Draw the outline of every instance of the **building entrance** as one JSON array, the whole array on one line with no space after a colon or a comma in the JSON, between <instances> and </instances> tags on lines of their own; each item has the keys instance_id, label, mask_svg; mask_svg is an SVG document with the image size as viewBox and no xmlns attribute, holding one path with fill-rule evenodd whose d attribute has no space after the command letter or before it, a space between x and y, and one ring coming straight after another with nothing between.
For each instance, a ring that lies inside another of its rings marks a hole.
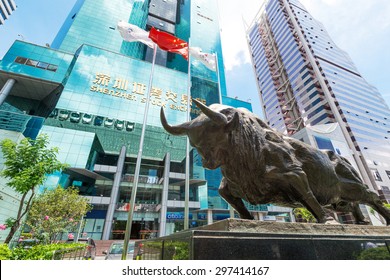
<instances>
[{"instance_id":1,"label":"building entrance","mask_svg":"<svg viewBox=\"0 0 390 280\"><path fill-rule=\"evenodd\" d=\"M157 237L158 231L158 223L153 221L134 221L132 225L130 239L147 239L155 237ZM114 224L112 232L112 239L119 240L124 240L125 233L126 227L126 221L115 221Z\"/></svg>"}]
</instances>

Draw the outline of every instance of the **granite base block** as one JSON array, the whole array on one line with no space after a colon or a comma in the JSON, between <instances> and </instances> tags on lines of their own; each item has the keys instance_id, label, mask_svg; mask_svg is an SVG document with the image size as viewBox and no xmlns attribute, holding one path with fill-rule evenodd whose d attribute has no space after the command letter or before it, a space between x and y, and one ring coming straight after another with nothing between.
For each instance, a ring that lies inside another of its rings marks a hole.
<instances>
[{"instance_id":1,"label":"granite base block","mask_svg":"<svg viewBox=\"0 0 390 280\"><path fill-rule=\"evenodd\" d=\"M211 260L345 260L368 259L390 259L390 227L367 226L357 225L332 225L297 223L286 223L240 220L239 219L227 219L207 226L196 228L159 238L141 241L136 245L141 247L140 254L134 258L141 259L168 259L173 260L178 259Z\"/></svg>"}]
</instances>

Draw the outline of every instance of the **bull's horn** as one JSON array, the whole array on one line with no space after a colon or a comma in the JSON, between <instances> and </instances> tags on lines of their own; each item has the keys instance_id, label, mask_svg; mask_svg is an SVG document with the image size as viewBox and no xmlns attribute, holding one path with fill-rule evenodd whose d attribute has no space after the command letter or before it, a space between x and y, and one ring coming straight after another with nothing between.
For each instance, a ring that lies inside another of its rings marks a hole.
<instances>
[{"instance_id":1,"label":"bull's horn","mask_svg":"<svg viewBox=\"0 0 390 280\"><path fill-rule=\"evenodd\" d=\"M166 119L163 108L161 108L160 114L160 118L162 125L167 132L173 135L183 135L187 134L188 129L189 125L188 123L184 123L176 126L173 126L169 125Z\"/></svg>"},{"instance_id":2,"label":"bull's horn","mask_svg":"<svg viewBox=\"0 0 390 280\"><path fill-rule=\"evenodd\" d=\"M212 120L218 124L225 125L228 123L226 116L221 113L214 111L199 101L195 99L192 99L193 101L200 110L207 116Z\"/></svg>"}]
</instances>

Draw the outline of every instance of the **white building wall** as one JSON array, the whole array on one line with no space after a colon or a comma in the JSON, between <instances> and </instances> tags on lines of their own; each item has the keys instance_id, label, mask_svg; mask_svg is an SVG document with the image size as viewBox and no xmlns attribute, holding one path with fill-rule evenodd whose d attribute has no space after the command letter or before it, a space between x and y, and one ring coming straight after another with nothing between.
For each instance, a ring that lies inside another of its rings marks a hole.
<instances>
[{"instance_id":1,"label":"white building wall","mask_svg":"<svg viewBox=\"0 0 390 280\"><path fill-rule=\"evenodd\" d=\"M7 219L11 217L16 217L19 206L20 198L21 200L21 195L6 185L7 181L4 177L0 177L0 224L4 224ZM9 139L15 142L19 143L24 137L21 133L5 130L0 130L0 142L6 139ZM0 230L0 243L4 242L9 232L9 229L5 230ZM0 148L0 171L4 170L5 166L4 165L4 160L2 152Z\"/></svg>"}]
</instances>

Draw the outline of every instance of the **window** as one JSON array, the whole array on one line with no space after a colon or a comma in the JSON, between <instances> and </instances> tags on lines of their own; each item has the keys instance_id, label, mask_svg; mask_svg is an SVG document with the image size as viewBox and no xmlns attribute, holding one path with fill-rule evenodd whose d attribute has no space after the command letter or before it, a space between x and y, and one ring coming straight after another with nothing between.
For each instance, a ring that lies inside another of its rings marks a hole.
<instances>
[{"instance_id":1,"label":"window","mask_svg":"<svg viewBox=\"0 0 390 280\"><path fill-rule=\"evenodd\" d=\"M17 56L15 59L15 62L19 64L24 64L29 66L36 67L41 69L48 70L54 72L56 72L58 68L58 66L44 62L26 58Z\"/></svg>"},{"instance_id":2,"label":"window","mask_svg":"<svg viewBox=\"0 0 390 280\"><path fill-rule=\"evenodd\" d=\"M26 63L26 65L32 66L35 67L38 63L38 61L34 60L28 59Z\"/></svg>"},{"instance_id":3,"label":"window","mask_svg":"<svg viewBox=\"0 0 390 280\"><path fill-rule=\"evenodd\" d=\"M47 70L51 71L56 72L56 71L58 67L55 65L49 64L47 68Z\"/></svg>"},{"instance_id":4,"label":"window","mask_svg":"<svg viewBox=\"0 0 390 280\"><path fill-rule=\"evenodd\" d=\"M49 64L44 62L38 62L36 66L37 68L46 69L47 69L47 68Z\"/></svg>"},{"instance_id":5,"label":"window","mask_svg":"<svg viewBox=\"0 0 390 280\"><path fill-rule=\"evenodd\" d=\"M27 60L28 59L21 57L16 57L15 62L21 64L25 64Z\"/></svg>"},{"instance_id":6,"label":"window","mask_svg":"<svg viewBox=\"0 0 390 280\"><path fill-rule=\"evenodd\" d=\"M371 169L371 171L376 181L382 181L381 177L377 169Z\"/></svg>"},{"instance_id":7,"label":"window","mask_svg":"<svg viewBox=\"0 0 390 280\"><path fill-rule=\"evenodd\" d=\"M318 148L322 150L329 150L334 151L334 148L332 143L330 139L317 136L314 136L315 139L317 144Z\"/></svg>"}]
</instances>

